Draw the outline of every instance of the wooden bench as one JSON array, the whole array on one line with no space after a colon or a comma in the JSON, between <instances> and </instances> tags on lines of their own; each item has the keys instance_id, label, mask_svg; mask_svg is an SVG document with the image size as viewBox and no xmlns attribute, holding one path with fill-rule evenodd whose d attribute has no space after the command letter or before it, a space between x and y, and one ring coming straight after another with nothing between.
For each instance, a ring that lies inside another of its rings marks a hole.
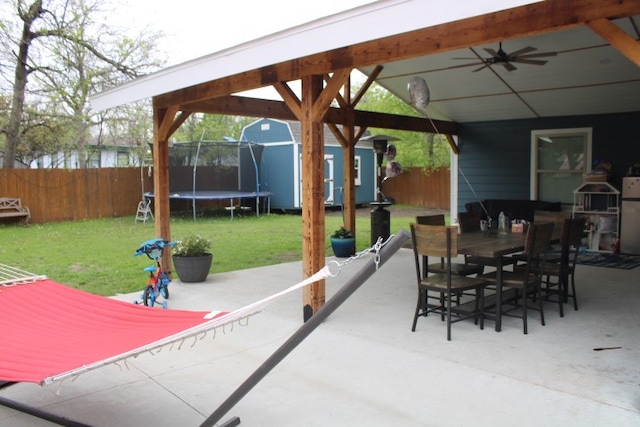
<instances>
[{"instance_id":1,"label":"wooden bench","mask_svg":"<svg viewBox=\"0 0 640 427\"><path fill-rule=\"evenodd\" d=\"M0 197L0 219L7 218L21 218L26 224L30 217L30 210L26 207L22 206L20 198L10 198Z\"/></svg>"}]
</instances>

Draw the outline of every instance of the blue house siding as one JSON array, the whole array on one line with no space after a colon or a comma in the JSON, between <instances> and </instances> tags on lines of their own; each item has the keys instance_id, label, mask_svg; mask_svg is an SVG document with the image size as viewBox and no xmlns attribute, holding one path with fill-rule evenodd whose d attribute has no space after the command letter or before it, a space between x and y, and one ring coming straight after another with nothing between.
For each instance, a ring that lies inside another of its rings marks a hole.
<instances>
[{"instance_id":1,"label":"blue house siding","mask_svg":"<svg viewBox=\"0 0 640 427\"><path fill-rule=\"evenodd\" d=\"M640 112L628 113L591 116L576 116L504 121L465 123L459 124L459 139L460 153L458 159L459 170L458 187L458 211L464 211L466 203L481 199L530 199L531 131L543 129L592 128L592 160L607 160L613 163L612 184L618 188L621 186L622 178L633 163L640 161ZM466 183L465 176L473 189Z\"/></svg>"}]
</instances>

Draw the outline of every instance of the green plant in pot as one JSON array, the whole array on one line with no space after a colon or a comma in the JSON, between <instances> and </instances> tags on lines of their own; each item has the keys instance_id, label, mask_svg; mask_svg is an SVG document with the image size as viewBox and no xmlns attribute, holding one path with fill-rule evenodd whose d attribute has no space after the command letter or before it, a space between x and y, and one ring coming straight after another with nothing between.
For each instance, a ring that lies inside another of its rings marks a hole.
<instances>
[{"instance_id":1,"label":"green plant in pot","mask_svg":"<svg viewBox=\"0 0 640 427\"><path fill-rule=\"evenodd\" d=\"M172 249L172 258L175 271L179 278L183 282L201 282L207 279L212 263L212 253L210 252L212 245L212 241L199 235L190 235L180 239Z\"/></svg>"},{"instance_id":2,"label":"green plant in pot","mask_svg":"<svg viewBox=\"0 0 640 427\"><path fill-rule=\"evenodd\" d=\"M331 235L330 239L332 248L335 256L340 257L349 257L355 254L355 238L351 232L343 226L337 230Z\"/></svg>"}]
</instances>

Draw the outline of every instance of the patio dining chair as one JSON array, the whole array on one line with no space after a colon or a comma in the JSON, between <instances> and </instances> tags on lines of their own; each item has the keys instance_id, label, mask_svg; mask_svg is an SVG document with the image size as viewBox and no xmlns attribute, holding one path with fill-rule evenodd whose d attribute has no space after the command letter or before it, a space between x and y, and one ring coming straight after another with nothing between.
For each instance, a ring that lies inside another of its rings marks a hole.
<instances>
[{"instance_id":1,"label":"patio dining chair","mask_svg":"<svg viewBox=\"0 0 640 427\"><path fill-rule=\"evenodd\" d=\"M503 301L503 304L513 304L512 308L508 310L502 309L502 314L520 317L523 319L523 333L528 334L527 316L529 308L534 309L540 312L541 325L545 325L541 287L542 276L554 226L551 222L538 224L534 223L529 226L526 236L524 254L527 263L511 271L503 271L501 275L501 282L503 293L506 287L516 289L515 297L507 301ZM480 276L493 285L498 285L498 279L497 270ZM529 307L529 298L538 303L536 307ZM510 314L521 307L521 315Z\"/></svg>"},{"instance_id":2,"label":"patio dining chair","mask_svg":"<svg viewBox=\"0 0 640 427\"><path fill-rule=\"evenodd\" d=\"M472 212L459 212L457 216L459 226L462 233L471 232L477 232L481 231L481 218L476 214Z\"/></svg>"},{"instance_id":3,"label":"patio dining chair","mask_svg":"<svg viewBox=\"0 0 640 427\"><path fill-rule=\"evenodd\" d=\"M451 259L458 255L458 243L457 226L436 226L417 224L411 224L411 230L418 291L418 297L411 330L415 333L418 317L425 316L432 312L440 313L442 320L446 320L447 330L447 340L451 340L451 324L463 320L472 318L480 322L480 329L484 329L484 289L487 283L484 279L458 275L453 272ZM452 297L460 292L475 290L475 299L473 311L464 311L460 306L452 307ZM446 259L446 270L438 273L430 273L425 267L429 262L421 262L423 257L431 257L442 257ZM439 295L439 304L429 305L429 292L434 292Z\"/></svg>"},{"instance_id":4,"label":"patio dining chair","mask_svg":"<svg viewBox=\"0 0 640 427\"><path fill-rule=\"evenodd\" d=\"M470 263L465 259L465 263L453 262L451 264L452 273L458 275L466 276L483 273L484 269L484 265ZM428 215L416 216L416 223L422 225L430 225L445 226L445 218L444 214L436 214L434 215ZM438 273L445 273L448 269L448 263L444 257L440 257L440 262L432 263L427 263L426 256L423 260L423 265L426 265L427 272Z\"/></svg>"},{"instance_id":5,"label":"patio dining chair","mask_svg":"<svg viewBox=\"0 0 640 427\"><path fill-rule=\"evenodd\" d=\"M551 240L550 249L560 249L564 223L565 219L571 218L571 213L563 211L555 211L535 210L534 213L533 222L538 224L543 223L554 223L554 229ZM559 263L561 260L558 251L550 250L547 254L546 263ZM515 265L521 262L526 263L526 255L522 253L511 255Z\"/></svg>"},{"instance_id":6,"label":"patio dining chair","mask_svg":"<svg viewBox=\"0 0 640 427\"><path fill-rule=\"evenodd\" d=\"M546 262L543 269L544 287L545 298L548 299L550 295L557 295L558 300L560 317L564 317L563 306L567 298L573 298L574 306L574 310L578 310L575 282L575 269L582 237L584 233L586 218L565 218L562 227L562 234L560 240L560 252L559 259L554 262ZM568 290L569 280L571 284L571 291Z\"/></svg>"},{"instance_id":7,"label":"patio dining chair","mask_svg":"<svg viewBox=\"0 0 640 427\"><path fill-rule=\"evenodd\" d=\"M535 210L533 222L536 223L550 222L554 223L554 231L552 237L552 242L558 242L561 238L565 219L571 218L571 212L563 211L553 211Z\"/></svg>"}]
</instances>

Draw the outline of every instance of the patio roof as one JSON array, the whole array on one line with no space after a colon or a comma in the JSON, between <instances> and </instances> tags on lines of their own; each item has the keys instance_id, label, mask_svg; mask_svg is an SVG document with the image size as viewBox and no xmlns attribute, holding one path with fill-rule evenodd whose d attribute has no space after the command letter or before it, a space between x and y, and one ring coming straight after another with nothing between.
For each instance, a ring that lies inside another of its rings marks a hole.
<instances>
[{"instance_id":1,"label":"patio roof","mask_svg":"<svg viewBox=\"0 0 640 427\"><path fill-rule=\"evenodd\" d=\"M91 102L96 111L172 92L177 90L266 67L359 44L428 27L535 2L531 0L501 0L488 3L469 0L454 0L455 7L440 7L437 1L415 1L383 0L332 15L189 61L131 81L112 89L93 95ZM258 88L265 85L249 82L238 83L231 93ZM387 19L390 15L399 19ZM300 76L292 76L292 80Z\"/></svg>"},{"instance_id":2,"label":"patio roof","mask_svg":"<svg viewBox=\"0 0 640 427\"><path fill-rule=\"evenodd\" d=\"M462 122L636 111L640 110L640 99L633 94L640 92L640 47L637 42L640 37L640 6L632 2L570 1L549 0L541 2L514 0L483 2L457 0L441 8L438 2L382 0L333 15L171 67L92 96L93 109L99 110L154 96L159 105L178 103L180 107L191 111L240 113L286 119L295 119L287 108L277 109L273 103L232 100L226 96L280 82L291 82L311 73L329 73L344 67L357 68L410 104L407 83L412 76L421 76L429 82L431 101L424 115L447 121ZM507 55L527 47L535 48L527 54L557 53L557 56L534 58L547 61L543 66L515 63L517 69L509 71L500 63L474 72L489 55L485 48L497 51L500 41Z\"/></svg>"}]
</instances>

